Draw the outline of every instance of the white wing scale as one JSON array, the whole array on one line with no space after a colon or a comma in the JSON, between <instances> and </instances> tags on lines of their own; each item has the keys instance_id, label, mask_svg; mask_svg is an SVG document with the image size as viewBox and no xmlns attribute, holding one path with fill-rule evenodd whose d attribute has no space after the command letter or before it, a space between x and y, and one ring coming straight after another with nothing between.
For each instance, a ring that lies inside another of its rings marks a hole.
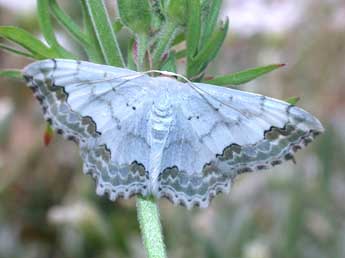
<instances>
[{"instance_id":1,"label":"white wing scale","mask_svg":"<svg viewBox=\"0 0 345 258\"><path fill-rule=\"evenodd\" d=\"M180 97L175 101L175 125L171 128L162 159L162 169L157 196L166 197L175 203L179 203L188 207L195 206L207 207L211 199L219 192L228 191L232 181L237 174L250 171L266 169L279 164L283 161L293 159L293 153L308 144L319 133L323 131L322 126L318 120L303 110L284 102L255 94L203 84L194 83L195 90L185 84L181 87L175 86L177 92L170 94Z\"/></svg>"},{"instance_id":2,"label":"white wing scale","mask_svg":"<svg viewBox=\"0 0 345 258\"><path fill-rule=\"evenodd\" d=\"M165 198L188 207L196 206L207 207L212 198L219 192L228 191L235 176L240 173L264 169L277 165L283 161L293 159L293 153L311 142L316 135L323 131L323 127L317 119L303 110L284 102L263 96L231 89L204 84L194 83L190 85L166 77L152 78L130 70L70 60L49 60L34 63L23 70L23 74L42 106L46 118L58 132L79 143L84 164L84 171L93 175L97 182L97 194L108 193L112 201L121 196L127 198L133 194L152 195Z\"/></svg>"},{"instance_id":3,"label":"white wing scale","mask_svg":"<svg viewBox=\"0 0 345 258\"><path fill-rule=\"evenodd\" d=\"M142 113L134 112L135 106L142 107L146 105L142 100L150 101L150 77L146 78L144 85L140 85L142 75L129 70L87 63L70 60L47 60L28 66L23 73L30 87L40 102L42 106L46 120L51 123L58 133L63 134L68 139L73 140L79 144L84 165L84 172L92 175L97 180L97 194L103 194L107 192L113 201L120 196L127 198L134 194L148 195L148 173L145 168L148 161L143 158L149 150L150 146L144 141L139 140L143 138L142 127ZM135 151L131 150L135 144ZM133 84L137 78L138 82ZM128 77L128 82L124 83Z\"/></svg>"}]
</instances>

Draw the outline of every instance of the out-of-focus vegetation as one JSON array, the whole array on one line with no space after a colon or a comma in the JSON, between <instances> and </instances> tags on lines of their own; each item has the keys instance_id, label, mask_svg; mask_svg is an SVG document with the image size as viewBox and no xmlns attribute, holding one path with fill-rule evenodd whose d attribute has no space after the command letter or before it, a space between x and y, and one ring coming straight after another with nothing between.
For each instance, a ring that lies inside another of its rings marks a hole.
<instances>
[{"instance_id":1,"label":"out-of-focus vegetation","mask_svg":"<svg viewBox=\"0 0 345 258\"><path fill-rule=\"evenodd\" d=\"M293 96L301 97L299 105L319 116L327 131L305 150L297 154L297 165L286 164L266 172L247 174L238 178L230 194L217 197L208 209L189 211L182 207L174 207L166 201L160 201L162 220L169 257L215 257L267 258L274 257L293 258L345 257L345 117L343 113L345 109L345 24L338 17L345 13L345 7L342 1L316 1L304 1L306 6L296 23L287 30L275 32L260 31L250 34L243 34L238 30L232 32L230 19L230 34L217 60L208 70L210 75L224 74L250 67L272 63L287 63L286 67L275 73L247 84L244 89L283 99ZM81 161L76 146L56 136L49 147L43 147L44 124L39 106L22 82L0 78L0 257L81 257L144 257L133 199L114 203L95 195L93 181L82 174ZM26 13L4 8L0 6L0 25L14 24L38 34L38 24L34 13ZM0 69L22 67L29 61L0 51ZM60 1L74 18L80 15L79 6L72 1ZM231 2L224 1L223 12L231 7ZM127 41L124 37L120 42L121 48L126 48ZM261 1L263 8L268 8L271 2ZM242 15L255 17L256 13L249 12ZM73 50L77 47L71 43L69 47ZM65 34L61 31L62 40Z\"/></svg>"}]
</instances>

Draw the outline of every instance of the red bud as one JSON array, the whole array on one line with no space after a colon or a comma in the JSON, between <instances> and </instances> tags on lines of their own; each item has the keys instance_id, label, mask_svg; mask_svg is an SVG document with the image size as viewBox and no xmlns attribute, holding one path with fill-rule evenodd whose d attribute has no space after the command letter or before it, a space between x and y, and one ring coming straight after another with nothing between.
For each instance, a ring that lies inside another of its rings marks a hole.
<instances>
[{"instance_id":1,"label":"red bud","mask_svg":"<svg viewBox=\"0 0 345 258\"><path fill-rule=\"evenodd\" d=\"M54 134L53 131L52 126L51 128L50 124L47 124L45 130L43 138L45 146L48 146L51 142Z\"/></svg>"}]
</instances>

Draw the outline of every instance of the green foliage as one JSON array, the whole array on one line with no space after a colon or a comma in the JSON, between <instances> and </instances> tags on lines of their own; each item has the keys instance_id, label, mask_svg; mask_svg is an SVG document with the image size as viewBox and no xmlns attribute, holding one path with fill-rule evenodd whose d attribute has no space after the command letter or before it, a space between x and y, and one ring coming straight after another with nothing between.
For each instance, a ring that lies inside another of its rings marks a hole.
<instances>
[{"instance_id":1,"label":"green foliage","mask_svg":"<svg viewBox=\"0 0 345 258\"><path fill-rule=\"evenodd\" d=\"M187 73L188 77L192 78L199 75L204 73L204 71L209 63L215 58L224 42L227 33L229 22L227 19L225 23L216 28L209 39L205 43L198 53L197 52L195 56L187 65Z\"/></svg>"},{"instance_id":2,"label":"green foliage","mask_svg":"<svg viewBox=\"0 0 345 258\"><path fill-rule=\"evenodd\" d=\"M15 43L25 49L36 59L43 59L56 57L59 54L52 48L50 48L45 45L38 39L28 32L22 29L16 27L10 26L0 26L0 37L6 39ZM15 54L21 54L19 51Z\"/></svg>"},{"instance_id":3,"label":"green foliage","mask_svg":"<svg viewBox=\"0 0 345 258\"><path fill-rule=\"evenodd\" d=\"M49 0L37 0L37 7L38 19L40 27L40 29L45 39L54 51L56 53L57 57L66 58L77 58L71 53L70 53L60 45L56 38L56 37L51 19L49 11Z\"/></svg>"},{"instance_id":4,"label":"green foliage","mask_svg":"<svg viewBox=\"0 0 345 258\"><path fill-rule=\"evenodd\" d=\"M186 21L187 7L187 2L190 2L186 0L175 0L171 1L171 0L168 2L167 9L167 19L168 19L173 22L180 25L185 25Z\"/></svg>"},{"instance_id":5,"label":"green foliage","mask_svg":"<svg viewBox=\"0 0 345 258\"><path fill-rule=\"evenodd\" d=\"M200 46L203 46L203 43L207 41L207 40L215 29L217 24L219 13L222 2L222 0L214 0L210 1L203 1L202 6L201 14L203 23L202 24L202 36L200 42Z\"/></svg>"},{"instance_id":6,"label":"green foliage","mask_svg":"<svg viewBox=\"0 0 345 258\"><path fill-rule=\"evenodd\" d=\"M78 43L82 46L86 48L90 47L91 44L87 38L88 36L83 32L81 30L78 25L74 22L74 20L65 13L63 9L60 8L56 1L57 0L50 0L49 2L50 10L52 14L54 17L66 31L70 33L70 34L75 40Z\"/></svg>"},{"instance_id":7,"label":"green foliage","mask_svg":"<svg viewBox=\"0 0 345 258\"><path fill-rule=\"evenodd\" d=\"M194 57L197 52L198 48L201 29L201 5L199 0L189 0L187 6L187 28L186 33L187 53L188 63L190 63L190 60Z\"/></svg>"},{"instance_id":8,"label":"green foliage","mask_svg":"<svg viewBox=\"0 0 345 258\"><path fill-rule=\"evenodd\" d=\"M149 33L151 24L151 14L150 5L148 0L143 0L139 1L135 0L118 0L118 9L121 20L123 24L134 32L140 34L142 33L147 34Z\"/></svg>"},{"instance_id":9,"label":"green foliage","mask_svg":"<svg viewBox=\"0 0 345 258\"><path fill-rule=\"evenodd\" d=\"M24 56L28 58L34 59L35 57L31 54L14 48L5 44L1 44L0 42L0 49L4 50L4 51L20 55Z\"/></svg>"},{"instance_id":10,"label":"green foliage","mask_svg":"<svg viewBox=\"0 0 345 258\"><path fill-rule=\"evenodd\" d=\"M285 101L292 105L296 105L297 103L300 99L299 97L291 97L286 100Z\"/></svg>"},{"instance_id":11,"label":"green foliage","mask_svg":"<svg viewBox=\"0 0 345 258\"><path fill-rule=\"evenodd\" d=\"M162 69L176 72L176 59L186 58L186 70L185 74L191 81L202 81L207 67L217 56L225 40L229 25L228 20L218 25L218 17L222 2L221 0L213 0L209 1L195 0L188 1L184 0L169 1L165 0L146 0L142 1L128 0L118 0L118 9L120 17L113 19L108 14L102 1L80 0L83 17L83 29L58 5L57 0L37 0L38 19L41 31L48 45L43 43L28 32L16 27L0 26L0 37L12 42L27 51L25 52L6 44L0 44L3 50L33 59L60 58L82 59L78 55L67 50L58 42L53 24L53 18L70 35L72 40L81 46L90 61L98 63L104 63L115 66L126 67L136 70ZM254 79L281 66L279 65L271 65L226 75L207 81L209 83L223 86L228 85L238 85ZM124 54L120 49L116 34L125 28L128 29L130 43L127 51L127 57L125 63ZM186 41L185 48L176 52L174 47Z\"/></svg>"},{"instance_id":12,"label":"green foliage","mask_svg":"<svg viewBox=\"0 0 345 258\"><path fill-rule=\"evenodd\" d=\"M162 70L164 71L168 71L172 72L177 73L176 60L176 54L173 52L171 52L168 58L167 59L167 60L162 67L161 71Z\"/></svg>"},{"instance_id":13,"label":"green foliage","mask_svg":"<svg viewBox=\"0 0 345 258\"><path fill-rule=\"evenodd\" d=\"M93 23L91 17L91 15L88 10L85 0L81 0L82 13L83 17L84 25L87 36L88 37L91 44L91 47L85 49L87 53L87 55L90 61L97 63L105 63L104 57L97 38L96 33L93 27Z\"/></svg>"},{"instance_id":14,"label":"green foliage","mask_svg":"<svg viewBox=\"0 0 345 258\"><path fill-rule=\"evenodd\" d=\"M19 70L1 70L0 73L0 77L3 77L15 79L21 79L22 75L21 77L21 71Z\"/></svg>"},{"instance_id":15,"label":"green foliage","mask_svg":"<svg viewBox=\"0 0 345 258\"><path fill-rule=\"evenodd\" d=\"M107 12L104 5L104 1L82 0L85 2L86 10L91 21L92 27L97 39L98 44L102 52L105 63L109 65L122 67L125 65L123 59L121 51L120 51L116 36L114 32Z\"/></svg>"},{"instance_id":16,"label":"green foliage","mask_svg":"<svg viewBox=\"0 0 345 258\"><path fill-rule=\"evenodd\" d=\"M243 71L223 76L217 77L211 80L207 80L206 82L211 84L223 86L230 85L238 85L246 83L256 78L274 70L283 66L285 65L283 64L274 64L272 65L271 65L250 69Z\"/></svg>"},{"instance_id":17,"label":"green foliage","mask_svg":"<svg viewBox=\"0 0 345 258\"><path fill-rule=\"evenodd\" d=\"M176 35L178 29L178 25L175 23L171 21L167 21L167 22L163 24L161 29L156 37L156 42L154 47L152 51L153 53L152 61L153 63L153 68L158 69L160 69L162 62L164 58L164 54L168 52L171 45Z\"/></svg>"}]
</instances>

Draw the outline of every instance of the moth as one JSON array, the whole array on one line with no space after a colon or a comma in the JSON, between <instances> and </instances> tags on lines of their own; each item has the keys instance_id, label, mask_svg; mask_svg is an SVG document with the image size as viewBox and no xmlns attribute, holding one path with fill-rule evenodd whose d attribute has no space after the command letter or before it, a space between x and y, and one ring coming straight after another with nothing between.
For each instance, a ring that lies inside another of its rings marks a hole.
<instances>
[{"instance_id":1,"label":"moth","mask_svg":"<svg viewBox=\"0 0 345 258\"><path fill-rule=\"evenodd\" d=\"M83 162L83 172L91 175L96 181L96 194L101 195L107 194L110 200L114 201L120 197L127 198L139 194L143 196L152 195L157 198L165 197L175 204L180 204L190 208L194 206L207 207L212 199L219 193L228 191L237 174L267 169L288 160L294 159L294 153L308 144L324 130L319 120L299 107L269 97L228 88L201 83L181 82L173 78L163 77L152 77L147 74L125 69L81 61L61 59L51 59L32 63L23 69L23 76L41 105L45 118L58 133L78 144Z\"/></svg>"}]
</instances>

